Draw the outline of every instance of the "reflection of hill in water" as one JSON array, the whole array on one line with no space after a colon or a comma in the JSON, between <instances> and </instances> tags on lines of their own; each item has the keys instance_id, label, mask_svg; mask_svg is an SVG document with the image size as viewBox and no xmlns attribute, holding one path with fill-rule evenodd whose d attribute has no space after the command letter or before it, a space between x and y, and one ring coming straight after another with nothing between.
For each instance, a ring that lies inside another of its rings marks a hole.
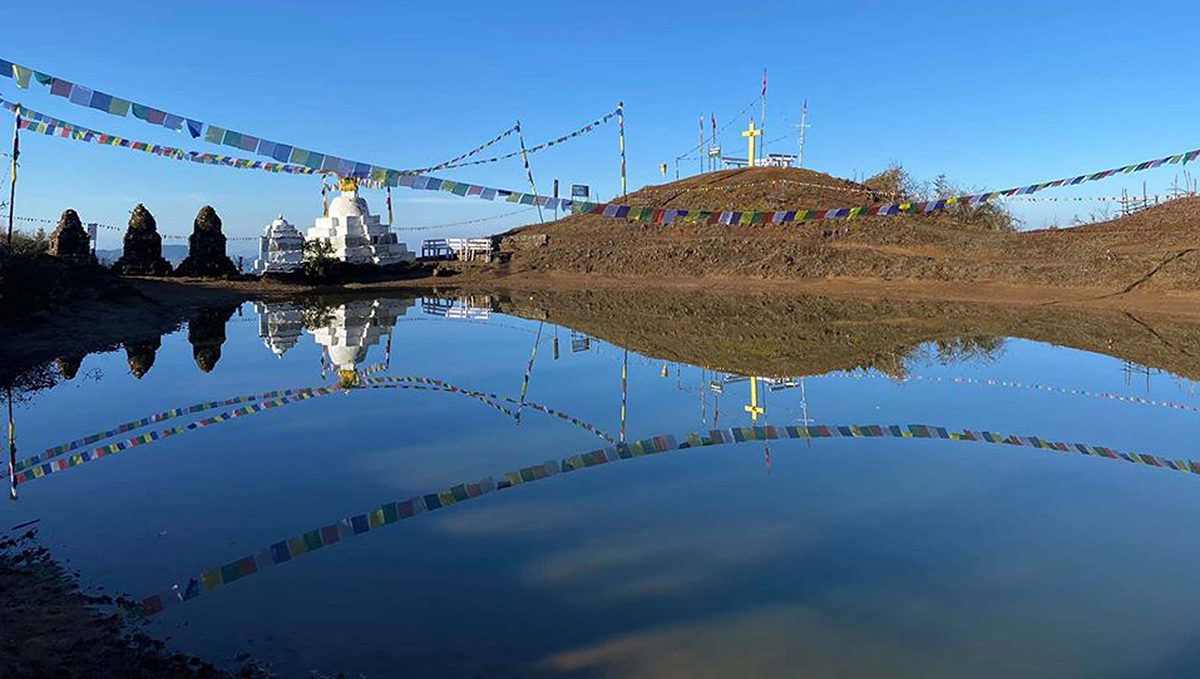
<instances>
[{"instance_id":1,"label":"reflection of hill in water","mask_svg":"<svg viewBox=\"0 0 1200 679\"><path fill-rule=\"evenodd\" d=\"M523 292L501 303L501 311L561 324L651 357L700 365L733 373L778 376L797 376L868 367L899 376L907 364L932 349L933 358L948 362L988 357L1003 349L1003 337L1022 338L1104 354L1196 379L1200 378L1200 323L1163 317L1141 317L1119 312L1090 312L1052 307L1012 307L946 302L908 302L854 300L772 294L742 295L592 291Z\"/></svg>"}]
</instances>

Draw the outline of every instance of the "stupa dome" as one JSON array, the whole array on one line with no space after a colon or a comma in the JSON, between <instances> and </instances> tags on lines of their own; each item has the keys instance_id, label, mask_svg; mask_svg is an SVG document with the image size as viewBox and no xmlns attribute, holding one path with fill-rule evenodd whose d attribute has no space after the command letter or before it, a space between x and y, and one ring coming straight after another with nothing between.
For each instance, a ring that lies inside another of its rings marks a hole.
<instances>
[{"instance_id":1,"label":"stupa dome","mask_svg":"<svg viewBox=\"0 0 1200 679\"><path fill-rule=\"evenodd\" d=\"M364 222L370 215L366 200L358 196L356 192L343 192L333 199L330 204L328 216L337 220L338 225L347 225L347 217L356 217L360 222Z\"/></svg>"}]
</instances>

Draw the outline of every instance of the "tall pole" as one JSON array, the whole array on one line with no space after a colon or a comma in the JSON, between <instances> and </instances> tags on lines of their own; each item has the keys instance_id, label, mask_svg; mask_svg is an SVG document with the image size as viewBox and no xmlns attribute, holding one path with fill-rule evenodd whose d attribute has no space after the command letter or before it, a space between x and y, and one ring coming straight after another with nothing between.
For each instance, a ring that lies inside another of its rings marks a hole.
<instances>
[{"instance_id":1,"label":"tall pole","mask_svg":"<svg viewBox=\"0 0 1200 679\"><path fill-rule=\"evenodd\" d=\"M529 162L525 144L523 138L523 134L519 120L516 123L516 127L519 138L523 161L534 197L534 201L539 213L539 222L544 223L541 207Z\"/></svg>"},{"instance_id":2,"label":"tall pole","mask_svg":"<svg viewBox=\"0 0 1200 679\"><path fill-rule=\"evenodd\" d=\"M803 151L805 142L806 130L808 126L806 122L807 114L807 100L805 97L802 113L802 118L800 128L800 133L797 163L797 167L801 168L803 164Z\"/></svg>"},{"instance_id":3,"label":"tall pole","mask_svg":"<svg viewBox=\"0 0 1200 679\"><path fill-rule=\"evenodd\" d=\"M619 102L618 109L621 163L621 189L623 198L627 196L626 158L625 141L625 131L623 111L623 102Z\"/></svg>"},{"instance_id":4,"label":"tall pole","mask_svg":"<svg viewBox=\"0 0 1200 679\"><path fill-rule=\"evenodd\" d=\"M698 141L699 139L698 152L699 170L702 175L704 172L704 161L705 157L704 148L704 122L702 114L699 120L699 132Z\"/></svg>"},{"instance_id":5,"label":"tall pole","mask_svg":"<svg viewBox=\"0 0 1200 679\"><path fill-rule=\"evenodd\" d=\"M763 141L760 156L765 158L767 153L767 139L766 134L767 122L767 70L764 68L761 99L762 107L761 126L763 131Z\"/></svg>"},{"instance_id":6,"label":"tall pole","mask_svg":"<svg viewBox=\"0 0 1200 679\"><path fill-rule=\"evenodd\" d=\"M715 113L711 114L712 142L711 146L715 148L717 145L717 130L716 126ZM717 170L717 158L710 156L710 170Z\"/></svg>"},{"instance_id":7,"label":"tall pole","mask_svg":"<svg viewBox=\"0 0 1200 679\"><path fill-rule=\"evenodd\" d=\"M12 248L13 229L15 209L15 185L17 178L17 172L19 152L19 134L21 115L20 116L21 107L18 103L14 108L14 122L13 141L11 159L12 165L11 169L10 196L8 208L7 249L11 254ZM14 498L15 496L15 485L14 487Z\"/></svg>"}]
</instances>

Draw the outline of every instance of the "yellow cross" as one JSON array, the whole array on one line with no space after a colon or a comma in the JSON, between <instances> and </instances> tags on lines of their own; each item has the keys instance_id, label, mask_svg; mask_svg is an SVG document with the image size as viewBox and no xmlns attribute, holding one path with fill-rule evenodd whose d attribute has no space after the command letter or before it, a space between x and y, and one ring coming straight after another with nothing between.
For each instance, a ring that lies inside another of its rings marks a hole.
<instances>
[{"instance_id":1,"label":"yellow cross","mask_svg":"<svg viewBox=\"0 0 1200 679\"><path fill-rule=\"evenodd\" d=\"M758 401L758 377L750 377L751 395L751 403L743 408L751 414L752 420L756 422L760 414L765 414L765 408L759 406Z\"/></svg>"},{"instance_id":2,"label":"yellow cross","mask_svg":"<svg viewBox=\"0 0 1200 679\"><path fill-rule=\"evenodd\" d=\"M753 119L751 119L749 125L749 129L742 132L742 136L748 138L749 142L749 155L748 160L750 168L756 165L755 161L756 153L756 138L762 135L762 130L755 128Z\"/></svg>"}]
</instances>

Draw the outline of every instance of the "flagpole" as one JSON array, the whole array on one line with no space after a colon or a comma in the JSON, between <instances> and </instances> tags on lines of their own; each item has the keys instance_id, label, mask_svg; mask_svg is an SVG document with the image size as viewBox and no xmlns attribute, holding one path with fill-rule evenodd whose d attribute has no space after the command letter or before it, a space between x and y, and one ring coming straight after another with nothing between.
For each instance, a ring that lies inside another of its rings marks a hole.
<instances>
[{"instance_id":1,"label":"flagpole","mask_svg":"<svg viewBox=\"0 0 1200 679\"><path fill-rule=\"evenodd\" d=\"M766 145L767 139L766 135L767 105L767 70L764 68L762 92L762 106L761 127L763 131L763 140L761 157L765 158L767 150Z\"/></svg>"},{"instance_id":2,"label":"flagpole","mask_svg":"<svg viewBox=\"0 0 1200 679\"><path fill-rule=\"evenodd\" d=\"M11 178L10 183L10 198L8 207L7 249L10 254L12 251L12 244L14 219L15 185L17 177L17 163L19 155L19 142L20 116L21 106L18 104L14 106L14 121ZM15 496L15 486L14 488L14 498Z\"/></svg>"},{"instance_id":3,"label":"flagpole","mask_svg":"<svg viewBox=\"0 0 1200 679\"><path fill-rule=\"evenodd\" d=\"M539 214L539 222L544 223L540 202L538 200L538 195L529 163L525 143L523 139L523 133L519 119L516 123L516 127L519 139L524 164L534 197L534 202L537 207Z\"/></svg>"},{"instance_id":4,"label":"flagpole","mask_svg":"<svg viewBox=\"0 0 1200 679\"><path fill-rule=\"evenodd\" d=\"M699 135L698 158L701 175L704 173L704 132L703 117L701 114L699 121Z\"/></svg>"},{"instance_id":5,"label":"flagpole","mask_svg":"<svg viewBox=\"0 0 1200 679\"><path fill-rule=\"evenodd\" d=\"M621 189L623 198L627 196L626 158L625 141L625 131L623 111L623 102L619 102L618 107L619 131L621 162Z\"/></svg>"}]
</instances>

